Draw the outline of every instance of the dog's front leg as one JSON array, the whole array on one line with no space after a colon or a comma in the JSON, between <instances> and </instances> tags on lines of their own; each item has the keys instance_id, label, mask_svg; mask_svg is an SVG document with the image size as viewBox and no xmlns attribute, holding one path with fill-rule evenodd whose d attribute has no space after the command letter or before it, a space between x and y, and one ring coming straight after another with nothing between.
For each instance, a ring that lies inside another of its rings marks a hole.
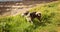
<instances>
[{"instance_id":1,"label":"dog's front leg","mask_svg":"<svg viewBox=\"0 0 60 32\"><path fill-rule=\"evenodd\" d=\"M30 17L26 17L26 20L30 22L31 23L33 23L32 19Z\"/></svg>"}]
</instances>

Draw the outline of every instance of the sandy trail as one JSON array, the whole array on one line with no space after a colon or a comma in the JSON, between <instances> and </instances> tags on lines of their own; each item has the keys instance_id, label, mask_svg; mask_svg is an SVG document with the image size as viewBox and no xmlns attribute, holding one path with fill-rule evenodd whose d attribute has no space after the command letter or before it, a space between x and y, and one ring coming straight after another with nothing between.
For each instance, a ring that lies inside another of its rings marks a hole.
<instances>
[{"instance_id":1,"label":"sandy trail","mask_svg":"<svg viewBox=\"0 0 60 32\"><path fill-rule=\"evenodd\" d=\"M20 13L26 12L27 11L33 7L34 7L40 4L44 3L53 2L51 1L24 1L22 2L4 2L2 3L1 1L0 6L0 16L7 16L12 15L10 16L16 15Z\"/></svg>"}]
</instances>

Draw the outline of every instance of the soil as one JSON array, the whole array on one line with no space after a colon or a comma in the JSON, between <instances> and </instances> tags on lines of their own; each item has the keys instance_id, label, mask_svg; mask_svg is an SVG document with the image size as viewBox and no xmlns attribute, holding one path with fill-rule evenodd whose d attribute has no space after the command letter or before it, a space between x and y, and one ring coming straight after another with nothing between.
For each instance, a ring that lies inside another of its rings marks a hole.
<instances>
[{"instance_id":1,"label":"soil","mask_svg":"<svg viewBox=\"0 0 60 32\"><path fill-rule=\"evenodd\" d=\"M12 15L10 16L16 15L20 13L22 13L26 11L27 11L33 7L37 6L38 4L51 2L53 1L25 1L19 2L21 1L17 2L0 2L0 16L8 16Z\"/></svg>"}]
</instances>

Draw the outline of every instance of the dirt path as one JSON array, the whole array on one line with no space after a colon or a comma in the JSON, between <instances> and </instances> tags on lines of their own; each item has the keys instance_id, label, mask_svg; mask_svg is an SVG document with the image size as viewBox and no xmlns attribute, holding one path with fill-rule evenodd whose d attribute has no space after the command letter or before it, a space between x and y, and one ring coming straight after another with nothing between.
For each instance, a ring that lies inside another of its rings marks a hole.
<instances>
[{"instance_id":1,"label":"dirt path","mask_svg":"<svg viewBox=\"0 0 60 32\"><path fill-rule=\"evenodd\" d=\"M26 11L27 11L33 7L37 6L39 4L51 2L52 1L25 1L21 2L4 2L2 3L1 1L0 6L0 16L6 16L13 15L11 16L16 15L18 15L16 14L22 13Z\"/></svg>"}]
</instances>

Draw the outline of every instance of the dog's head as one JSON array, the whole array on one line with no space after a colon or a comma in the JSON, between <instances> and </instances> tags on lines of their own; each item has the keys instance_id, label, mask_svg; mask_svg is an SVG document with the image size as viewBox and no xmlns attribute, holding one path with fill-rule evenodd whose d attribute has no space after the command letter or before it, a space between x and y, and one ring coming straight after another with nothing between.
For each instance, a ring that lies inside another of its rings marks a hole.
<instances>
[{"instance_id":1,"label":"dog's head","mask_svg":"<svg viewBox=\"0 0 60 32\"><path fill-rule=\"evenodd\" d=\"M41 16L41 12L36 12L37 17L38 16Z\"/></svg>"}]
</instances>

